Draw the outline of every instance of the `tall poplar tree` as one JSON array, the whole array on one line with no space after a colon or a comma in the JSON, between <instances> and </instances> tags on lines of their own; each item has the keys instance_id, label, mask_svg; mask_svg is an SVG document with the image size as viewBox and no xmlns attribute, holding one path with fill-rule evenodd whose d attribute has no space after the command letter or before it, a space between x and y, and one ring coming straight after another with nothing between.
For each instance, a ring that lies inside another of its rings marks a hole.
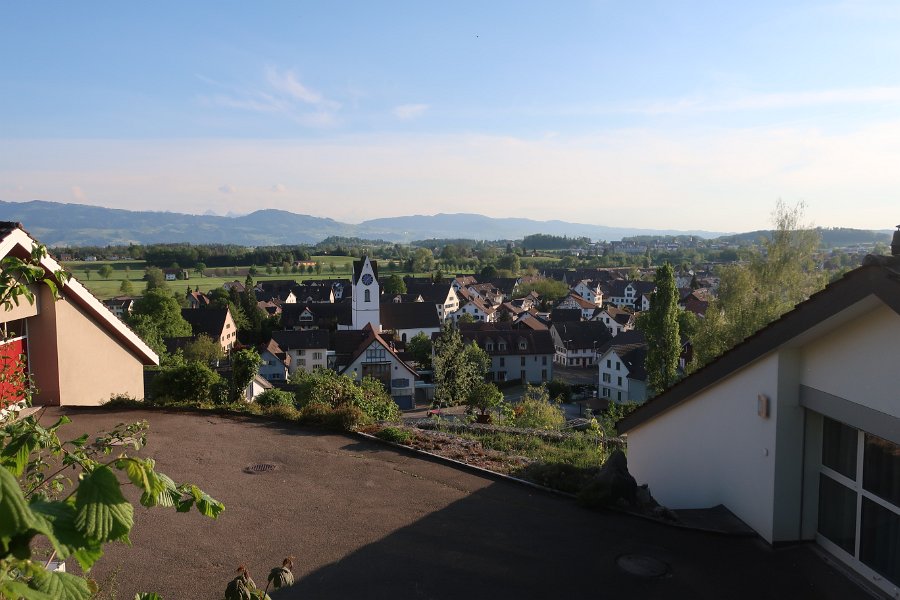
<instances>
[{"instance_id":1,"label":"tall poplar tree","mask_svg":"<svg viewBox=\"0 0 900 600\"><path fill-rule=\"evenodd\" d=\"M655 279L656 290L651 298L649 312L639 321L648 345L648 350L645 365L648 387L653 395L659 394L674 383L678 377L677 372L681 347L680 338L678 295L672 266L668 262L657 269Z\"/></svg>"}]
</instances>

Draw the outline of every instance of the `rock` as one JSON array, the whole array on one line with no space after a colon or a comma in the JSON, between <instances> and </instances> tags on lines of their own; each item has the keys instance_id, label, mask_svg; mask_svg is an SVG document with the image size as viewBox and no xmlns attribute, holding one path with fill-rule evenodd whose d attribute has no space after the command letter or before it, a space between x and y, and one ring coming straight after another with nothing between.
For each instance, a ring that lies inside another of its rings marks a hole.
<instances>
[{"instance_id":1,"label":"rock","mask_svg":"<svg viewBox=\"0 0 900 600\"><path fill-rule=\"evenodd\" d=\"M636 480L629 473L627 467L627 459L623 451L615 449L598 473L585 487L579 495L579 500L584 504L590 506L619 506L625 508L633 508L638 507Z\"/></svg>"}]
</instances>

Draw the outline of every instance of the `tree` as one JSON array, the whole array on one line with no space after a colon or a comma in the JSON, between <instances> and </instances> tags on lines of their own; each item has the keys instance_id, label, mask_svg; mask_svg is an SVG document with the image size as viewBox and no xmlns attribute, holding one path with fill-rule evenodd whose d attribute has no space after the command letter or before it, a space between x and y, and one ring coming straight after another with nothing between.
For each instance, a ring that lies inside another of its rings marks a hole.
<instances>
[{"instance_id":1,"label":"tree","mask_svg":"<svg viewBox=\"0 0 900 600\"><path fill-rule=\"evenodd\" d=\"M317 275L320 275L322 270L322 263L319 261L315 261L314 266L315 271Z\"/></svg>"},{"instance_id":2,"label":"tree","mask_svg":"<svg viewBox=\"0 0 900 600\"><path fill-rule=\"evenodd\" d=\"M215 366L223 358L223 354L221 344L216 340L214 340L206 334L200 334L196 339L186 344L183 349L184 358L189 361L197 361L210 366Z\"/></svg>"},{"instance_id":3,"label":"tree","mask_svg":"<svg viewBox=\"0 0 900 600\"><path fill-rule=\"evenodd\" d=\"M205 270L207 269L207 265L205 263L201 262L197 262L194 269L197 274L202 278L204 275Z\"/></svg>"},{"instance_id":4,"label":"tree","mask_svg":"<svg viewBox=\"0 0 900 600\"><path fill-rule=\"evenodd\" d=\"M565 423L565 416L561 408L550 401L548 389L545 385L535 386L526 384L522 397L514 407L514 416L513 423L514 427L557 430L562 428Z\"/></svg>"},{"instance_id":5,"label":"tree","mask_svg":"<svg viewBox=\"0 0 900 600\"><path fill-rule=\"evenodd\" d=\"M432 355L433 345L431 339L424 332L420 332L407 341L407 351L413 356L416 363L423 369L430 369L432 366Z\"/></svg>"},{"instance_id":6,"label":"tree","mask_svg":"<svg viewBox=\"0 0 900 600\"><path fill-rule=\"evenodd\" d=\"M483 281L493 279L497 277L497 268L492 265L487 265L481 270L479 279Z\"/></svg>"},{"instance_id":7,"label":"tree","mask_svg":"<svg viewBox=\"0 0 900 600\"><path fill-rule=\"evenodd\" d=\"M108 280L114 271L111 265L105 264L98 268L98 274L103 278Z\"/></svg>"},{"instance_id":8,"label":"tree","mask_svg":"<svg viewBox=\"0 0 900 600\"><path fill-rule=\"evenodd\" d=\"M121 282L119 290L121 294L125 295L130 296L134 294L134 290L133 285L130 281L126 279Z\"/></svg>"},{"instance_id":9,"label":"tree","mask_svg":"<svg viewBox=\"0 0 900 600\"><path fill-rule=\"evenodd\" d=\"M499 269L503 269L511 271L514 274L518 273L521 267L519 256L516 254L508 253L501 256L497 261L495 266Z\"/></svg>"},{"instance_id":10,"label":"tree","mask_svg":"<svg viewBox=\"0 0 900 600\"><path fill-rule=\"evenodd\" d=\"M411 260L411 271L418 273L432 271L434 266L434 258L431 250L424 248L417 248Z\"/></svg>"},{"instance_id":11,"label":"tree","mask_svg":"<svg viewBox=\"0 0 900 600\"><path fill-rule=\"evenodd\" d=\"M440 404L455 405L464 403L468 397L469 392L476 382L483 381L490 364L490 357L475 344L464 344L460 333L448 324L444 325L440 335L434 344L435 355L433 360L434 372L434 380L436 385L435 400Z\"/></svg>"},{"instance_id":12,"label":"tree","mask_svg":"<svg viewBox=\"0 0 900 600\"><path fill-rule=\"evenodd\" d=\"M644 335L648 345L645 363L648 387L654 395L661 393L677 380L681 344L680 340L678 292L676 287L673 268L668 262L657 269L655 280L656 291L651 295L649 311L638 319L638 326Z\"/></svg>"},{"instance_id":13,"label":"tree","mask_svg":"<svg viewBox=\"0 0 900 600\"><path fill-rule=\"evenodd\" d=\"M261 361L259 354L254 349L245 349L231 354L231 377L229 389L230 402L235 402L239 401L254 377L258 374Z\"/></svg>"},{"instance_id":14,"label":"tree","mask_svg":"<svg viewBox=\"0 0 900 600\"><path fill-rule=\"evenodd\" d=\"M152 381L150 387L153 401L157 403L165 403L170 401L197 404L218 401L217 388L221 387L221 377L204 363L194 360L187 361L177 355L170 363L160 369Z\"/></svg>"},{"instance_id":15,"label":"tree","mask_svg":"<svg viewBox=\"0 0 900 600\"><path fill-rule=\"evenodd\" d=\"M139 336L159 354L165 354L164 339L172 337L184 337L192 335L191 327L181 315L181 308L174 296L161 289L151 289L145 293L143 297L135 301L133 311L129 319L129 323Z\"/></svg>"},{"instance_id":16,"label":"tree","mask_svg":"<svg viewBox=\"0 0 900 600\"><path fill-rule=\"evenodd\" d=\"M146 282L146 289L147 291L155 289L164 289L167 285L165 280L165 276L162 270L157 267L151 267L146 267L144 278Z\"/></svg>"},{"instance_id":17,"label":"tree","mask_svg":"<svg viewBox=\"0 0 900 600\"><path fill-rule=\"evenodd\" d=\"M83 270L86 280L90 280L91 276L91 271L88 267Z\"/></svg>"},{"instance_id":18,"label":"tree","mask_svg":"<svg viewBox=\"0 0 900 600\"><path fill-rule=\"evenodd\" d=\"M819 243L819 232L810 226L802 224L804 206L801 202L791 207L779 201L773 214L775 229L770 238L762 240L763 252L756 252L750 256L749 264L726 265L718 270L720 281L717 299L710 303L704 318L700 322L694 344L694 355L690 370L699 368L779 317L825 285L825 275L816 270L815 256Z\"/></svg>"},{"instance_id":19,"label":"tree","mask_svg":"<svg viewBox=\"0 0 900 600\"><path fill-rule=\"evenodd\" d=\"M407 292L407 288L404 279L396 274L392 274L385 282L383 290L385 294L393 296L397 294L402 294Z\"/></svg>"},{"instance_id":20,"label":"tree","mask_svg":"<svg viewBox=\"0 0 900 600\"><path fill-rule=\"evenodd\" d=\"M468 394L466 401L467 405L474 409L479 410L482 417L486 417L489 410L496 408L504 401L504 395L496 385L492 383L482 380L474 382Z\"/></svg>"}]
</instances>

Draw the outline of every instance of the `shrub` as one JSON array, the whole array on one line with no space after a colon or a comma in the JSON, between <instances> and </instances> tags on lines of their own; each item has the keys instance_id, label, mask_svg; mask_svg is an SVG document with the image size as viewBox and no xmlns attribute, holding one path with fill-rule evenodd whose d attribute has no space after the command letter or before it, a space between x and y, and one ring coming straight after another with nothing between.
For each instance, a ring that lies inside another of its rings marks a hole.
<instances>
[{"instance_id":1,"label":"shrub","mask_svg":"<svg viewBox=\"0 0 900 600\"><path fill-rule=\"evenodd\" d=\"M390 442L400 444L408 444L413 437L411 431L396 427L387 427L375 433L375 437Z\"/></svg>"},{"instance_id":2,"label":"shrub","mask_svg":"<svg viewBox=\"0 0 900 600\"><path fill-rule=\"evenodd\" d=\"M565 423L565 417L563 412L560 408L549 401L549 397L546 387L526 385L526 389L521 400L514 408L513 423L515 427L559 430Z\"/></svg>"},{"instance_id":3,"label":"shrub","mask_svg":"<svg viewBox=\"0 0 900 600\"><path fill-rule=\"evenodd\" d=\"M548 383L548 392L551 399L558 402L568 402L571 400L573 388L570 385L558 379L555 379Z\"/></svg>"},{"instance_id":4,"label":"shrub","mask_svg":"<svg viewBox=\"0 0 900 600\"><path fill-rule=\"evenodd\" d=\"M220 376L205 365L195 361L191 361L183 364L161 369L151 383L152 396L155 403L163 404L171 402L188 402L196 404L213 400L213 391L220 382Z\"/></svg>"},{"instance_id":5,"label":"shrub","mask_svg":"<svg viewBox=\"0 0 900 600\"><path fill-rule=\"evenodd\" d=\"M473 409L479 410L481 415L486 415L488 411L499 406L503 402L504 398L503 393L492 383L481 381L477 381L472 387L467 398L467 405Z\"/></svg>"},{"instance_id":6,"label":"shrub","mask_svg":"<svg viewBox=\"0 0 900 600\"><path fill-rule=\"evenodd\" d=\"M345 406L357 407L365 416L356 420L360 423L370 422L375 420L398 421L400 416L400 410L379 381L366 377L358 383L347 375L339 375L331 370L319 369L311 373L297 371L290 381L294 384L297 403L303 413L305 408L311 404L321 404L335 410ZM310 418L315 418L314 415L323 411L318 407L310 414Z\"/></svg>"},{"instance_id":7,"label":"shrub","mask_svg":"<svg viewBox=\"0 0 900 600\"><path fill-rule=\"evenodd\" d=\"M288 406L293 407L294 403L294 395L288 391L276 389L268 389L256 396L255 401L258 405L265 407L284 406Z\"/></svg>"},{"instance_id":8,"label":"shrub","mask_svg":"<svg viewBox=\"0 0 900 600\"><path fill-rule=\"evenodd\" d=\"M569 493L579 493L584 490L591 478L599 469L588 469L564 463L534 463L526 467L521 474L527 479L541 485Z\"/></svg>"},{"instance_id":9,"label":"shrub","mask_svg":"<svg viewBox=\"0 0 900 600\"><path fill-rule=\"evenodd\" d=\"M145 406L143 401L135 398L126 393L120 394L112 394L109 400L102 403L102 407L119 409L122 408L144 408Z\"/></svg>"},{"instance_id":10,"label":"shrub","mask_svg":"<svg viewBox=\"0 0 900 600\"><path fill-rule=\"evenodd\" d=\"M343 431L348 431L357 429L358 427L367 425L373 422L372 418L357 406L346 404L333 409L326 416L324 423L326 427Z\"/></svg>"},{"instance_id":11,"label":"shrub","mask_svg":"<svg viewBox=\"0 0 900 600\"><path fill-rule=\"evenodd\" d=\"M300 415L299 411L291 404L287 405L281 404L277 404L264 407L263 412L264 415L284 420L295 421L299 419Z\"/></svg>"}]
</instances>

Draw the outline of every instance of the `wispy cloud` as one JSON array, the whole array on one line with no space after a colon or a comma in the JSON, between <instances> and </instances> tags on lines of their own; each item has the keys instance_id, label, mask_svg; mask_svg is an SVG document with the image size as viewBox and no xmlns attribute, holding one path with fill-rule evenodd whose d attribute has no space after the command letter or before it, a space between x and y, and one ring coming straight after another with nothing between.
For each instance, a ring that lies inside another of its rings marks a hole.
<instances>
[{"instance_id":1,"label":"wispy cloud","mask_svg":"<svg viewBox=\"0 0 900 600\"><path fill-rule=\"evenodd\" d=\"M283 184L276 184L272 186L271 191L275 193L284 193L287 191L287 187Z\"/></svg>"},{"instance_id":2,"label":"wispy cloud","mask_svg":"<svg viewBox=\"0 0 900 600\"><path fill-rule=\"evenodd\" d=\"M341 104L327 98L321 93L302 83L295 71L268 65L264 70L262 84L255 87L244 86L238 87L226 85L199 74L197 78L209 85L225 89L226 92L203 96L199 99L204 103L232 109L282 116L300 125L311 127L323 127L335 124Z\"/></svg>"},{"instance_id":3,"label":"wispy cloud","mask_svg":"<svg viewBox=\"0 0 900 600\"><path fill-rule=\"evenodd\" d=\"M218 191L224 194L232 194L236 192L237 191L235 187L229 184L224 184L218 188Z\"/></svg>"},{"instance_id":4,"label":"wispy cloud","mask_svg":"<svg viewBox=\"0 0 900 600\"><path fill-rule=\"evenodd\" d=\"M80 186L75 185L70 188L71 195L73 199L79 202L83 202L87 199L85 194L83 190Z\"/></svg>"},{"instance_id":5,"label":"wispy cloud","mask_svg":"<svg viewBox=\"0 0 900 600\"><path fill-rule=\"evenodd\" d=\"M715 96L703 95L658 101L637 107L631 111L646 114L674 114L743 111L780 110L833 105L888 104L900 104L900 86L877 86L872 87L806 91L802 92L742 93Z\"/></svg>"},{"instance_id":6,"label":"wispy cloud","mask_svg":"<svg viewBox=\"0 0 900 600\"><path fill-rule=\"evenodd\" d=\"M412 120L421 117L429 108L429 104L405 104L394 107L392 111L395 117L401 120Z\"/></svg>"}]
</instances>

